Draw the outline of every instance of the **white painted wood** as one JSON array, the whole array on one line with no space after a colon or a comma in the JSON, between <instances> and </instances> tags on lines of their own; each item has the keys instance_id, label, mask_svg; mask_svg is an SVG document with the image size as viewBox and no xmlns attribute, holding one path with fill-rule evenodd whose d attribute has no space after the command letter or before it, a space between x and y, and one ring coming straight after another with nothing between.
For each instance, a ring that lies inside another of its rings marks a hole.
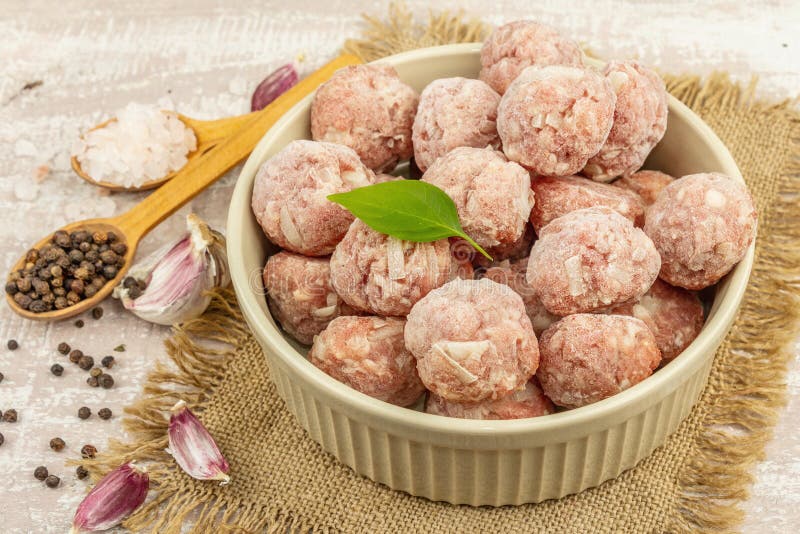
<instances>
[{"instance_id":1,"label":"white painted wood","mask_svg":"<svg viewBox=\"0 0 800 534\"><path fill-rule=\"evenodd\" d=\"M169 2L150 0L132 2L92 0L29 0L24 2L0 1L0 265L6 270L26 246L45 233L73 219L118 214L142 198L142 194L105 195L72 175L68 165L68 151L78 132L132 100L154 103L169 97L180 111L199 118L212 118L247 111L251 88L273 68L304 53L303 70L312 70L334 55L343 38L357 34L361 10L381 15L388 3L335 0L266 0ZM0 529L4 532L65 532L86 487L62 461L68 456L75 457L84 442L103 448L108 437L123 437L119 423L122 407L136 398L147 370L163 355L162 341L169 330L140 322L109 300L102 321L85 318L86 326L79 330L70 321L47 325L25 322L0 305L0 370L6 377L0 385L0 409L17 408L21 418L17 424L0 423L5 443L0 449ZM580 0L569 2L512 0L488 1L441 2L441 7L462 8L492 22L531 17L558 26L605 57L638 58L665 71L707 73L716 69L728 70L743 81L758 73L762 97L793 97L800 87L800 6L797 2L708 0L703 2ZM783 532L800 523L800 438L795 430L800 421L800 365L796 360L789 377L790 402L783 414L764 462L759 465L744 531ZM227 204L236 175L235 170L166 222L143 243L142 254L182 231L182 216L193 208L218 228L224 225ZM85 374L54 350L62 340L98 359L113 353L120 362L113 372L118 384L112 391L88 388ZM42 463L62 478L62 487L52 491L32 477L33 469ZM77 419L77 409L86 404L95 413L106 405L116 413L111 421ZM66 440L69 453L50 452L48 441L57 435ZM37 166L47 164L53 171L38 184L34 179ZM414 0L408 3L424 18L430 2ZM66 370L60 379L49 374L49 365L60 361ZM13 353L4 348L7 338L19 339L21 348ZM22 92L24 84L42 79L42 86ZM122 342L128 346L124 354L110 350Z\"/></svg>"}]
</instances>

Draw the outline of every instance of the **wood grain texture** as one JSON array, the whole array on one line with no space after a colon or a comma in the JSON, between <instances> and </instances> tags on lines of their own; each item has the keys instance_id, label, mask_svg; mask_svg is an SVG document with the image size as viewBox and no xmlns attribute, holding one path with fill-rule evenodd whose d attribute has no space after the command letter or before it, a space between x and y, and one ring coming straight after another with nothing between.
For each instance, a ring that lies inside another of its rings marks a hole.
<instances>
[{"instance_id":1,"label":"wood grain texture","mask_svg":"<svg viewBox=\"0 0 800 534\"><path fill-rule=\"evenodd\" d=\"M357 35L361 11L383 15L387 3L332 0L194 2L70 0L0 1L0 208L0 263L6 270L29 244L48 231L78 218L109 217L122 213L144 197L146 193L106 193L78 179L69 168L69 149L79 133L132 100L151 104L168 97L178 111L192 117L211 119L248 112L250 92L269 71L301 54L306 57L300 68L305 75L332 58L345 38ZM6 377L0 385L0 410L16 408L20 415L18 424L0 423L5 443L0 449L2 528L3 532L65 532L87 485L62 464L67 457L77 457L84 442L103 448L107 437L123 437L119 421L124 406L137 396L145 374L164 352L161 344L169 329L141 322L108 300L101 321L85 317L86 327L78 330L71 321L43 325L18 319L6 306L0 307L0 370ZM526 0L479 1L442 2L440 7L461 8L493 23L529 16L560 27L603 57L638 58L666 72L707 72L726 69L742 81L757 73L761 80L759 95L775 99L794 96L800 87L800 6L797 2L760 0L746 3L731 1L679 2L588 0L530 2ZM790 400L763 463L759 466L744 532L785 532L800 523L800 437L795 430L800 422L800 364L796 361L789 377ZM223 228L229 199L237 173L236 168L165 222L141 243L140 256L182 232L184 215L192 208L217 228ZM120 363L112 372L117 384L113 390L92 389L85 384L86 375L54 350L61 340L96 358L113 353ZM33 469L42 463L62 478L62 487L53 491L32 477ZM116 413L111 421L77 419L77 409L85 404L95 413L106 405ZM49 439L58 435L68 443L62 454L49 450ZM415 0L407 2L424 18L429 2ZM66 367L63 377L54 377L47 369L57 361ZM11 337L21 342L18 351L6 351L4 342ZM111 351L122 342L128 346L124 354ZM42 164L52 169L42 180L35 179L45 173ZM40 80L41 86L23 89Z\"/></svg>"}]
</instances>

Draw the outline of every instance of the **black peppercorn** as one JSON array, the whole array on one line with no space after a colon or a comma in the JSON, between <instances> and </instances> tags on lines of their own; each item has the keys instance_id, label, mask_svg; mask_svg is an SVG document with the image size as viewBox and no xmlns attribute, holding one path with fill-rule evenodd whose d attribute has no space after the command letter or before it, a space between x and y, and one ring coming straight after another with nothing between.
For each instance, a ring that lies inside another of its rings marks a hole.
<instances>
[{"instance_id":1,"label":"black peppercorn","mask_svg":"<svg viewBox=\"0 0 800 534\"><path fill-rule=\"evenodd\" d=\"M103 276L107 279L112 279L117 276L118 270L116 266L114 266L107 265L103 267L102 272Z\"/></svg>"},{"instance_id":2,"label":"black peppercorn","mask_svg":"<svg viewBox=\"0 0 800 534\"><path fill-rule=\"evenodd\" d=\"M68 256L71 262L75 264L80 264L81 261L84 261L84 254L81 250L77 249L73 249L69 251Z\"/></svg>"},{"instance_id":3,"label":"black peppercorn","mask_svg":"<svg viewBox=\"0 0 800 534\"><path fill-rule=\"evenodd\" d=\"M31 312L38 313L42 313L48 311L49 307L44 301L40 299L36 299L31 302L28 308Z\"/></svg>"},{"instance_id":4,"label":"black peppercorn","mask_svg":"<svg viewBox=\"0 0 800 534\"><path fill-rule=\"evenodd\" d=\"M106 420L110 419L112 416L112 411L108 408L103 408L98 411L98 415L101 419Z\"/></svg>"},{"instance_id":5,"label":"black peppercorn","mask_svg":"<svg viewBox=\"0 0 800 534\"><path fill-rule=\"evenodd\" d=\"M85 444L81 449L81 454L83 458L94 458L97 452L97 448L90 444Z\"/></svg>"},{"instance_id":6,"label":"black peppercorn","mask_svg":"<svg viewBox=\"0 0 800 534\"><path fill-rule=\"evenodd\" d=\"M13 409L8 409L10 410L6 410L3 414L3 421L7 422L8 423L13 423L17 422L18 418L17 410Z\"/></svg>"},{"instance_id":7,"label":"black peppercorn","mask_svg":"<svg viewBox=\"0 0 800 534\"><path fill-rule=\"evenodd\" d=\"M118 242L120 243L115 243L110 246L111 250L116 254L120 256L124 256L126 254L127 250L127 245L124 243Z\"/></svg>"},{"instance_id":8,"label":"black peppercorn","mask_svg":"<svg viewBox=\"0 0 800 534\"><path fill-rule=\"evenodd\" d=\"M130 276L124 278L122 282L122 286L126 289L130 289L136 286L137 284L136 279Z\"/></svg>"},{"instance_id":9,"label":"black peppercorn","mask_svg":"<svg viewBox=\"0 0 800 534\"><path fill-rule=\"evenodd\" d=\"M112 355L108 355L104 357L103 357L101 361L101 365L106 368L112 368L115 363L115 359Z\"/></svg>"},{"instance_id":10,"label":"black peppercorn","mask_svg":"<svg viewBox=\"0 0 800 534\"><path fill-rule=\"evenodd\" d=\"M98 377L103 373L101 369L99 367L95 367L90 370L90 376L94 377Z\"/></svg>"},{"instance_id":11,"label":"black peppercorn","mask_svg":"<svg viewBox=\"0 0 800 534\"><path fill-rule=\"evenodd\" d=\"M91 376L87 378L86 383L91 387L97 387L99 386L99 382L97 377L95 377Z\"/></svg>"},{"instance_id":12,"label":"black peppercorn","mask_svg":"<svg viewBox=\"0 0 800 534\"><path fill-rule=\"evenodd\" d=\"M0 372L0 384L3 381L4 377L3 373Z\"/></svg>"},{"instance_id":13,"label":"black peppercorn","mask_svg":"<svg viewBox=\"0 0 800 534\"><path fill-rule=\"evenodd\" d=\"M69 247L71 244L71 240L69 234L63 230L59 230L54 233L52 241L56 244L61 247Z\"/></svg>"},{"instance_id":14,"label":"black peppercorn","mask_svg":"<svg viewBox=\"0 0 800 534\"><path fill-rule=\"evenodd\" d=\"M6 283L5 288L6 293L12 296L18 292L18 290L17 286L15 282L10 281Z\"/></svg>"},{"instance_id":15,"label":"black peppercorn","mask_svg":"<svg viewBox=\"0 0 800 534\"><path fill-rule=\"evenodd\" d=\"M72 281L69 287L70 290L78 295L82 295L84 292L84 283L81 279L77 279Z\"/></svg>"},{"instance_id":16,"label":"black peppercorn","mask_svg":"<svg viewBox=\"0 0 800 534\"><path fill-rule=\"evenodd\" d=\"M92 357L87 355L85 355L80 358L78 362L78 366L82 369L87 371L91 369L94 365L94 361Z\"/></svg>"},{"instance_id":17,"label":"black peppercorn","mask_svg":"<svg viewBox=\"0 0 800 534\"><path fill-rule=\"evenodd\" d=\"M70 353L71 349L71 347L65 342L60 342L57 348L58 352L62 354L62 355L66 355Z\"/></svg>"},{"instance_id":18,"label":"black peppercorn","mask_svg":"<svg viewBox=\"0 0 800 534\"><path fill-rule=\"evenodd\" d=\"M65 445L65 444L64 440L59 437L58 437L50 439L50 444L49 444L51 449L57 452L59 452L64 449Z\"/></svg>"},{"instance_id":19,"label":"black peppercorn","mask_svg":"<svg viewBox=\"0 0 800 534\"><path fill-rule=\"evenodd\" d=\"M50 488L55 488L59 486L60 482L60 478L54 475L49 475L45 480L45 484Z\"/></svg>"},{"instance_id":20,"label":"black peppercorn","mask_svg":"<svg viewBox=\"0 0 800 534\"><path fill-rule=\"evenodd\" d=\"M7 348L12 351L16 350L19 346L18 342L14 339L10 339L7 343Z\"/></svg>"},{"instance_id":21,"label":"black peppercorn","mask_svg":"<svg viewBox=\"0 0 800 534\"><path fill-rule=\"evenodd\" d=\"M2 446L4 442L4 437L2 433L0 433L0 446Z\"/></svg>"},{"instance_id":22,"label":"black peppercorn","mask_svg":"<svg viewBox=\"0 0 800 534\"><path fill-rule=\"evenodd\" d=\"M107 250L100 253L100 258L103 263L109 265L114 265L117 261L118 257L116 253L111 250Z\"/></svg>"},{"instance_id":23,"label":"black peppercorn","mask_svg":"<svg viewBox=\"0 0 800 534\"><path fill-rule=\"evenodd\" d=\"M128 293L129 297L133 300L135 300L141 296L142 294L142 290L137 286L133 286L129 291Z\"/></svg>"},{"instance_id":24,"label":"black peppercorn","mask_svg":"<svg viewBox=\"0 0 800 534\"><path fill-rule=\"evenodd\" d=\"M110 389L114 384L114 380L112 376L104 373L98 377L98 381L101 387L105 389Z\"/></svg>"},{"instance_id":25,"label":"black peppercorn","mask_svg":"<svg viewBox=\"0 0 800 534\"><path fill-rule=\"evenodd\" d=\"M79 465L76 469L76 475L79 480L82 480L86 478L89 474L88 470L82 466Z\"/></svg>"},{"instance_id":26,"label":"black peppercorn","mask_svg":"<svg viewBox=\"0 0 800 534\"><path fill-rule=\"evenodd\" d=\"M93 285L90 285L86 286L83 293L84 297L88 299L89 298L93 297L97 292L97 288Z\"/></svg>"},{"instance_id":27,"label":"black peppercorn","mask_svg":"<svg viewBox=\"0 0 800 534\"><path fill-rule=\"evenodd\" d=\"M91 243L87 242L83 242L78 247L81 252L85 253L92 249L91 248Z\"/></svg>"},{"instance_id":28,"label":"black peppercorn","mask_svg":"<svg viewBox=\"0 0 800 534\"><path fill-rule=\"evenodd\" d=\"M99 244L103 244L107 242L108 241L108 237L106 233L102 231L97 231L92 234L92 239L94 243Z\"/></svg>"},{"instance_id":29,"label":"black peppercorn","mask_svg":"<svg viewBox=\"0 0 800 534\"><path fill-rule=\"evenodd\" d=\"M57 376L61 376L63 372L63 367L59 364L56 363L51 366L50 370L53 375Z\"/></svg>"},{"instance_id":30,"label":"black peppercorn","mask_svg":"<svg viewBox=\"0 0 800 534\"><path fill-rule=\"evenodd\" d=\"M103 308L98 306L99 307L95 307L92 311L92 316L95 320L100 319L103 315Z\"/></svg>"},{"instance_id":31,"label":"black peppercorn","mask_svg":"<svg viewBox=\"0 0 800 534\"><path fill-rule=\"evenodd\" d=\"M20 308L24 309L28 309L33 299L27 295L21 292L14 294L14 300Z\"/></svg>"},{"instance_id":32,"label":"black peppercorn","mask_svg":"<svg viewBox=\"0 0 800 534\"><path fill-rule=\"evenodd\" d=\"M84 406L78 409L78 416L80 419L84 419L84 420L89 418L91 414L91 412L90 408Z\"/></svg>"},{"instance_id":33,"label":"black peppercorn","mask_svg":"<svg viewBox=\"0 0 800 534\"><path fill-rule=\"evenodd\" d=\"M39 466L35 468L34 473L34 477L38 480L43 481L47 478L49 474L48 469L44 466Z\"/></svg>"},{"instance_id":34,"label":"black peppercorn","mask_svg":"<svg viewBox=\"0 0 800 534\"><path fill-rule=\"evenodd\" d=\"M68 307L68 303L67 299L63 296L60 296L55 299L54 303L54 307L59 310Z\"/></svg>"},{"instance_id":35,"label":"black peppercorn","mask_svg":"<svg viewBox=\"0 0 800 534\"><path fill-rule=\"evenodd\" d=\"M96 250L89 250L85 255L86 262L87 261L93 263L97 261L99 258L99 252Z\"/></svg>"},{"instance_id":36,"label":"black peppercorn","mask_svg":"<svg viewBox=\"0 0 800 534\"><path fill-rule=\"evenodd\" d=\"M70 362L75 363L77 364L84 355L82 351L77 349L73 350L69 353L69 358Z\"/></svg>"},{"instance_id":37,"label":"black peppercorn","mask_svg":"<svg viewBox=\"0 0 800 534\"><path fill-rule=\"evenodd\" d=\"M32 281L34 279L30 276L24 276L16 281L16 284L19 291L23 293L28 293L32 288Z\"/></svg>"},{"instance_id":38,"label":"black peppercorn","mask_svg":"<svg viewBox=\"0 0 800 534\"><path fill-rule=\"evenodd\" d=\"M74 326L78 328L82 328L84 325L84 321L80 319L79 319L75 321Z\"/></svg>"}]
</instances>

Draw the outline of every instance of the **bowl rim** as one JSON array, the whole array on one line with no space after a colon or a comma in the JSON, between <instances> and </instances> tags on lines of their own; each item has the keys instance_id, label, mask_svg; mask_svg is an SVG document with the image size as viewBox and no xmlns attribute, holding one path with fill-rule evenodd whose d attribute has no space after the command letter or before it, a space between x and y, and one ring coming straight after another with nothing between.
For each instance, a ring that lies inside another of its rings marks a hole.
<instances>
[{"instance_id":1,"label":"bowl rim","mask_svg":"<svg viewBox=\"0 0 800 534\"><path fill-rule=\"evenodd\" d=\"M258 301L262 297L252 290L250 276L238 252L245 247L237 218L243 209L252 216L250 204L252 183L271 138L300 115L313 97L313 93L296 104L266 133L248 158L237 179L227 217L227 249L233 285L241 308L257 340L267 345L285 366L338 405L347 407L349 416L359 415L382 420L386 429L414 428L417 432L449 435L453 438L508 437L561 431L578 428L582 425L594 425L596 421L617 418L633 409L639 411L653 403L652 396L663 397L665 389L674 389L712 357L735 317L746 289L754 258L755 238L742 259L727 276L728 291L724 299L718 303L715 315L705 323L699 335L680 355L645 380L613 396L589 405L541 417L507 420L482 420L453 418L426 413L380 401L355 390L329 376L315 366L286 340L280 330L263 317ZM727 148L707 124L679 100L668 94L669 113L682 116L716 151L725 168L722 172L744 184L743 178ZM481 43L465 43L418 49L383 58L375 63L402 64L449 56L480 53ZM587 62L597 67L605 62L587 58Z\"/></svg>"}]
</instances>

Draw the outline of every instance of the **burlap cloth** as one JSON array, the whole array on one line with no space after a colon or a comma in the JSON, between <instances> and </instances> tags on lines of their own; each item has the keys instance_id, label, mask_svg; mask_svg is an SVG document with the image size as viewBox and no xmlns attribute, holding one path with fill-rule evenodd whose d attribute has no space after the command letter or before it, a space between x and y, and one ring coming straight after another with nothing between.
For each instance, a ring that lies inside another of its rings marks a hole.
<instances>
[{"instance_id":1,"label":"burlap cloth","mask_svg":"<svg viewBox=\"0 0 800 534\"><path fill-rule=\"evenodd\" d=\"M783 400L784 378L798 314L798 269L800 254L797 204L800 139L800 115L790 103L771 105L752 101L752 86L743 91L719 74L703 82L693 77L668 78L669 90L701 116L712 127L732 152L757 202L760 221L754 272L737 321L716 356L706 391L689 416L665 445L631 470L597 488L556 501L514 507L478 508L436 503L390 490L355 474L315 444L288 413L271 382L263 354L243 323L230 293L220 295L203 318L176 330L167 345L173 364L155 369L138 404L129 408L126 424L134 442L110 444L109 452L88 464L95 478L129 458L149 463L154 499L124 523L130 529L177 533L189 523L198 533L226 529L253 531L439 532L661 532L735 529L741 515L736 502L746 498L752 464L759 459ZM178 397L186 399L212 432L231 465L232 484L225 487L194 481L179 470L166 452L166 412ZM480 34L480 25L462 25L457 18L439 17L423 28L410 29L410 22L394 12L392 27L372 21L370 42L348 43L348 48L370 58L414 45L469 40ZM211 340L227 344L219 350L209 349Z\"/></svg>"}]
</instances>

